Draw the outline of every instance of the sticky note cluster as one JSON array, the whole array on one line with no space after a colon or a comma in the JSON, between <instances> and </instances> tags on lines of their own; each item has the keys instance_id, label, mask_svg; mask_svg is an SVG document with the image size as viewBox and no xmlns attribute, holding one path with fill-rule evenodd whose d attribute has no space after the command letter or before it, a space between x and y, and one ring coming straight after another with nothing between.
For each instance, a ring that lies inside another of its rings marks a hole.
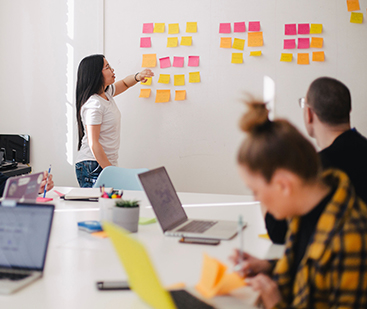
<instances>
[{"instance_id":1,"label":"sticky note cluster","mask_svg":"<svg viewBox=\"0 0 367 309\"><path fill-rule=\"evenodd\" d=\"M346 0L346 1L348 12L351 12L350 19L350 23L361 24L363 23L363 13L361 12L357 12L355 11L360 11L361 9L360 5L359 0Z\"/></svg>"}]
</instances>

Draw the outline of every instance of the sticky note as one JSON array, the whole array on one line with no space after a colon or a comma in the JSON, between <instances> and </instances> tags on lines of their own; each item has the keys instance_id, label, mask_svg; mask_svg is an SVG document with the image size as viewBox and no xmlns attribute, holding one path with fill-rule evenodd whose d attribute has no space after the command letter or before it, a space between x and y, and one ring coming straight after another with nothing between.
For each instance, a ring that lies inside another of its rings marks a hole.
<instances>
[{"instance_id":1,"label":"sticky note","mask_svg":"<svg viewBox=\"0 0 367 309\"><path fill-rule=\"evenodd\" d=\"M296 46L295 39L285 39L284 42L284 49L294 49Z\"/></svg>"},{"instance_id":2,"label":"sticky note","mask_svg":"<svg viewBox=\"0 0 367 309\"><path fill-rule=\"evenodd\" d=\"M248 33L248 46L250 47L254 47L263 46L263 33L261 32L251 32L253 33Z\"/></svg>"},{"instance_id":3,"label":"sticky note","mask_svg":"<svg viewBox=\"0 0 367 309\"><path fill-rule=\"evenodd\" d=\"M156 96L155 103L165 103L170 101L170 90L157 90L156 92Z\"/></svg>"},{"instance_id":4,"label":"sticky note","mask_svg":"<svg viewBox=\"0 0 367 309\"><path fill-rule=\"evenodd\" d=\"M140 47L144 48L148 48L151 47L151 38L149 37L142 37L140 40Z\"/></svg>"},{"instance_id":5,"label":"sticky note","mask_svg":"<svg viewBox=\"0 0 367 309\"><path fill-rule=\"evenodd\" d=\"M153 33L154 27L153 23L144 23L143 26L143 31L141 32L146 33Z\"/></svg>"},{"instance_id":6,"label":"sticky note","mask_svg":"<svg viewBox=\"0 0 367 309\"><path fill-rule=\"evenodd\" d=\"M156 67L156 54L143 54L142 67Z\"/></svg>"},{"instance_id":7,"label":"sticky note","mask_svg":"<svg viewBox=\"0 0 367 309\"><path fill-rule=\"evenodd\" d=\"M145 82L141 82L142 85L144 85L148 86L152 84L152 77L146 77L146 81Z\"/></svg>"},{"instance_id":8,"label":"sticky note","mask_svg":"<svg viewBox=\"0 0 367 309\"><path fill-rule=\"evenodd\" d=\"M293 54L291 53L283 53L282 52L280 61L283 62L292 62Z\"/></svg>"},{"instance_id":9,"label":"sticky note","mask_svg":"<svg viewBox=\"0 0 367 309\"><path fill-rule=\"evenodd\" d=\"M260 23L259 21L255 21L253 22L249 22L248 32L249 31L254 31L256 32L260 31Z\"/></svg>"},{"instance_id":10,"label":"sticky note","mask_svg":"<svg viewBox=\"0 0 367 309\"><path fill-rule=\"evenodd\" d=\"M235 22L234 25L234 32L244 32L246 31L246 27L245 22Z\"/></svg>"},{"instance_id":11,"label":"sticky note","mask_svg":"<svg viewBox=\"0 0 367 309\"><path fill-rule=\"evenodd\" d=\"M306 49L310 47L310 45L309 38L298 38L298 49Z\"/></svg>"},{"instance_id":12,"label":"sticky note","mask_svg":"<svg viewBox=\"0 0 367 309\"><path fill-rule=\"evenodd\" d=\"M310 64L309 63L309 54L307 53L298 53L297 60L297 64L306 65Z\"/></svg>"},{"instance_id":13,"label":"sticky note","mask_svg":"<svg viewBox=\"0 0 367 309\"><path fill-rule=\"evenodd\" d=\"M311 41L310 47L313 48L322 48L323 46L323 38L317 37L313 37L312 36Z\"/></svg>"},{"instance_id":14,"label":"sticky note","mask_svg":"<svg viewBox=\"0 0 367 309\"><path fill-rule=\"evenodd\" d=\"M184 65L184 57L182 57L174 56L173 65L173 67L183 67Z\"/></svg>"},{"instance_id":15,"label":"sticky note","mask_svg":"<svg viewBox=\"0 0 367 309\"><path fill-rule=\"evenodd\" d=\"M347 0L347 7L349 12L352 11L356 11L360 10L359 0Z\"/></svg>"},{"instance_id":16,"label":"sticky note","mask_svg":"<svg viewBox=\"0 0 367 309\"><path fill-rule=\"evenodd\" d=\"M192 44L192 37L190 36L184 36L181 38L181 42L180 45L183 46L191 46Z\"/></svg>"},{"instance_id":17,"label":"sticky note","mask_svg":"<svg viewBox=\"0 0 367 309\"><path fill-rule=\"evenodd\" d=\"M179 24L177 23L173 23L175 24L169 24L168 27L168 34L178 34L179 32Z\"/></svg>"},{"instance_id":18,"label":"sticky note","mask_svg":"<svg viewBox=\"0 0 367 309\"><path fill-rule=\"evenodd\" d=\"M154 33L164 33L165 29L165 24L163 23L155 23L154 26Z\"/></svg>"},{"instance_id":19,"label":"sticky note","mask_svg":"<svg viewBox=\"0 0 367 309\"><path fill-rule=\"evenodd\" d=\"M189 75L189 83L199 83L201 81L200 76L200 72L190 72Z\"/></svg>"},{"instance_id":20,"label":"sticky note","mask_svg":"<svg viewBox=\"0 0 367 309\"><path fill-rule=\"evenodd\" d=\"M98 231L100 232L95 232L91 233L92 236L100 238L107 238L108 236L106 232L104 231Z\"/></svg>"},{"instance_id":21,"label":"sticky note","mask_svg":"<svg viewBox=\"0 0 367 309\"><path fill-rule=\"evenodd\" d=\"M298 34L309 34L310 30L310 25L308 24L298 24Z\"/></svg>"},{"instance_id":22,"label":"sticky note","mask_svg":"<svg viewBox=\"0 0 367 309\"><path fill-rule=\"evenodd\" d=\"M170 75L168 74L160 74L159 76L158 83L169 84L170 80Z\"/></svg>"},{"instance_id":23,"label":"sticky note","mask_svg":"<svg viewBox=\"0 0 367 309\"><path fill-rule=\"evenodd\" d=\"M350 21L351 23L355 23L362 24L363 20L363 13L359 13L353 12L352 11Z\"/></svg>"},{"instance_id":24,"label":"sticky note","mask_svg":"<svg viewBox=\"0 0 367 309\"><path fill-rule=\"evenodd\" d=\"M297 33L296 28L296 24L285 24L285 35L296 35Z\"/></svg>"},{"instance_id":25,"label":"sticky note","mask_svg":"<svg viewBox=\"0 0 367 309\"><path fill-rule=\"evenodd\" d=\"M232 53L232 58L231 63L238 64L243 63L243 53Z\"/></svg>"},{"instance_id":26,"label":"sticky note","mask_svg":"<svg viewBox=\"0 0 367 309\"><path fill-rule=\"evenodd\" d=\"M151 93L151 89L149 88L144 88L146 89L142 89L141 88L139 97L142 98L149 98Z\"/></svg>"},{"instance_id":27,"label":"sticky note","mask_svg":"<svg viewBox=\"0 0 367 309\"><path fill-rule=\"evenodd\" d=\"M184 74L180 74L178 75L174 75L174 86L181 86L185 85L185 76Z\"/></svg>"},{"instance_id":28,"label":"sticky note","mask_svg":"<svg viewBox=\"0 0 367 309\"><path fill-rule=\"evenodd\" d=\"M250 56L261 56L262 54L262 52L260 51L251 51L250 54Z\"/></svg>"},{"instance_id":29,"label":"sticky note","mask_svg":"<svg viewBox=\"0 0 367 309\"><path fill-rule=\"evenodd\" d=\"M187 22L186 25L186 33L196 33L197 31L197 22Z\"/></svg>"},{"instance_id":30,"label":"sticky note","mask_svg":"<svg viewBox=\"0 0 367 309\"><path fill-rule=\"evenodd\" d=\"M157 222L157 219L154 217L151 218L147 217L139 217L139 225L146 225L151 224Z\"/></svg>"},{"instance_id":31,"label":"sticky note","mask_svg":"<svg viewBox=\"0 0 367 309\"><path fill-rule=\"evenodd\" d=\"M160 63L160 68L166 68L171 67L170 57L169 59L169 57L164 57L159 59Z\"/></svg>"},{"instance_id":32,"label":"sticky note","mask_svg":"<svg viewBox=\"0 0 367 309\"><path fill-rule=\"evenodd\" d=\"M233 46L231 46L235 49L242 50L244 50L245 41L244 39L234 38Z\"/></svg>"},{"instance_id":33,"label":"sticky note","mask_svg":"<svg viewBox=\"0 0 367 309\"><path fill-rule=\"evenodd\" d=\"M167 40L167 47L177 47L178 45L178 38L176 37L168 37Z\"/></svg>"},{"instance_id":34,"label":"sticky note","mask_svg":"<svg viewBox=\"0 0 367 309\"><path fill-rule=\"evenodd\" d=\"M189 56L188 59L189 59L188 62L188 66L195 67L199 66L199 56Z\"/></svg>"},{"instance_id":35,"label":"sticky note","mask_svg":"<svg viewBox=\"0 0 367 309\"><path fill-rule=\"evenodd\" d=\"M231 33L231 24L229 23L220 23L219 29L219 33Z\"/></svg>"},{"instance_id":36,"label":"sticky note","mask_svg":"<svg viewBox=\"0 0 367 309\"><path fill-rule=\"evenodd\" d=\"M186 90L176 90L175 93L175 101L182 101L186 99Z\"/></svg>"},{"instance_id":37,"label":"sticky note","mask_svg":"<svg viewBox=\"0 0 367 309\"><path fill-rule=\"evenodd\" d=\"M325 56L323 51L319 51L321 52L313 52L312 55L312 61L324 62L323 61L325 60Z\"/></svg>"},{"instance_id":38,"label":"sticky note","mask_svg":"<svg viewBox=\"0 0 367 309\"><path fill-rule=\"evenodd\" d=\"M259 234L258 237L261 238L270 240L270 238L268 234L269 233L264 233L266 234Z\"/></svg>"},{"instance_id":39,"label":"sticky note","mask_svg":"<svg viewBox=\"0 0 367 309\"><path fill-rule=\"evenodd\" d=\"M231 48L232 46L232 38L230 37L221 37L220 46L220 48Z\"/></svg>"},{"instance_id":40,"label":"sticky note","mask_svg":"<svg viewBox=\"0 0 367 309\"><path fill-rule=\"evenodd\" d=\"M321 24L311 24L310 29L310 34L320 34L322 33L323 25Z\"/></svg>"}]
</instances>

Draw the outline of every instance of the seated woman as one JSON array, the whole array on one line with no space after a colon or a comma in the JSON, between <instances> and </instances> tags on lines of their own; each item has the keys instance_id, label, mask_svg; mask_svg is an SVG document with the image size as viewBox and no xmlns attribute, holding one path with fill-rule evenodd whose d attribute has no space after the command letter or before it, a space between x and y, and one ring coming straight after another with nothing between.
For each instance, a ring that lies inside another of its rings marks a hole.
<instances>
[{"instance_id":1,"label":"seated woman","mask_svg":"<svg viewBox=\"0 0 367 309\"><path fill-rule=\"evenodd\" d=\"M260 296L265 308L367 308L367 207L357 196L346 174L337 170L328 170L321 173L319 158L313 146L295 127L285 120L269 121L268 112L264 104L251 102L248 111L241 120L241 129L248 134L239 150L238 159L240 173L247 186L252 190L255 197L277 219L289 219L289 229L286 239L286 249L283 257L276 262L261 260L236 250L230 258L242 275L247 276L248 284L260 292Z\"/></svg>"}]
</instances>

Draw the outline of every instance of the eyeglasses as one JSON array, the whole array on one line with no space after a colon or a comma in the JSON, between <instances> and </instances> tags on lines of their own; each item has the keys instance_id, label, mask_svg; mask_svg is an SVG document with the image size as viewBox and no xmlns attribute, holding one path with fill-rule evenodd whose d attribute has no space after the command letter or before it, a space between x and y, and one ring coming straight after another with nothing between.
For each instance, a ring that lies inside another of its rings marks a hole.
<instances>
[{"instance_id":1,"label":"eyeglasses","mask_svg":"<svg viewBox=\"0 0 367 309\"><path fill-rule=\"evenodd\" d=\"M298 101L300 108L304 109L303 108L305 107L306 103L305 98L303 97L298 100Z\"/></svg>"},{"instance_id":2,"label":"eyeglasses","mask_svg":"<svg viewBox=\"0 0 367 309\"><path fill-rule=\"evenodd\" d=\"M109 66L111 65L107 64L103 69L104 70L106 70L111 69L109 70L113 71L113 68Z\"/></svg>"}]
</instances>

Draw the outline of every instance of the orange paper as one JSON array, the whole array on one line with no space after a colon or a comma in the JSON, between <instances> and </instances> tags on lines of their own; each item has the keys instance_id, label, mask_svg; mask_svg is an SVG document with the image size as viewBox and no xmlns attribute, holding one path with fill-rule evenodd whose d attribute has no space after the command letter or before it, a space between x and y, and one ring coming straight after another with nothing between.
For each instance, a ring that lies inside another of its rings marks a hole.
<instances>
[{"instance_id":1,"label":"orange paper","mask_svg":"<svg viewBox=\"0 0 367 309\"><path fill-rule=\"evenodd\" d=\"M307 53L298 53L297 62L297 64L304 65L308 65L309 63L309 54Z\"/></svg>"},{"instance_id":2,"label":"orange paper","mask_svg":"<svg viewBox=\"0 0 367 309\"><path fill-rule=\"evenodd\" d=\"M359 0L347 0L347 7L349 12L352 11L356 11L360 10Z\"/></svg>"},{"instance_id":3,"label":"orange paper","mask_svg":"<svg viewBox=\"0 0 367 309\"><path fill-rule=\"evenodd\" d=\"M263 33L261 32L249 32L248 35L248 46L250 47L254 47L263 46Z\"/></svg>"},{"instance_id":4,"label":"orange paper","mask_svg":"<svg viewBox=\"0 0 367 309\"><path fill-rule=\"evenodd\" d=\"M313 48L322 48L323 46L323 38L315 37L313 37L312 36L311 41L310 47Z\"/></svg>"},{"instance_id":5,"label":"orange paper","mask_svg":"<svg viewBox=\"0 0 367 309\"><path fill-rule=\"evenodd\" d=\"M170 90L157 90L156 95L155 103L165 103L170 101Z\"/></svg>"},{"instance_id":6,"label":"orange paper","mask_svg":"<svg viewBox=\"0 0 367 309\"><path fill-rule=\"evenodd\" d=\"M142 67L156 67L156 54L143 54Z\"/></svg>"},{"instance_id":7,"label":"orange paper","mask_svg":"<svg viewBox=\"0 0 367 309\"><path fill-rule=\"evenodd\" d=\"M220 48L231 48L232 46L232 38L230 37L221 37L220 46Z\"/></svg>"},{"instance_id":8,"label":"orange paper","mask_svg":"<svg viewBox=\"0 0 367 309\"><path fill-rule=\"evenodd\" d=\"M142 98L149 98L151 93L151 89L147 88L148 89L141 89L139 97Z\"/></svg>"},{"instance_id":9,"label":"orange paper","mask_svg":"<svg viewBox=\"0 0 367 309\"><path fill-rule=\"evenodd\" d=\"M325 56L323 51L319 51L321 52L313 52L312 55L312 61L324 62L323 61L325 60Z\"/></svg>"},{"instance_id":10,"label":"orange paper","mask_svg":"<svg viewBox=\"0 0 367 309\"><path fill-rule=\"evenodd\" d=\"M175 93L175 101L182 101L186 99L186 90L176 90Z\"/></svg>"}]
</instances>

